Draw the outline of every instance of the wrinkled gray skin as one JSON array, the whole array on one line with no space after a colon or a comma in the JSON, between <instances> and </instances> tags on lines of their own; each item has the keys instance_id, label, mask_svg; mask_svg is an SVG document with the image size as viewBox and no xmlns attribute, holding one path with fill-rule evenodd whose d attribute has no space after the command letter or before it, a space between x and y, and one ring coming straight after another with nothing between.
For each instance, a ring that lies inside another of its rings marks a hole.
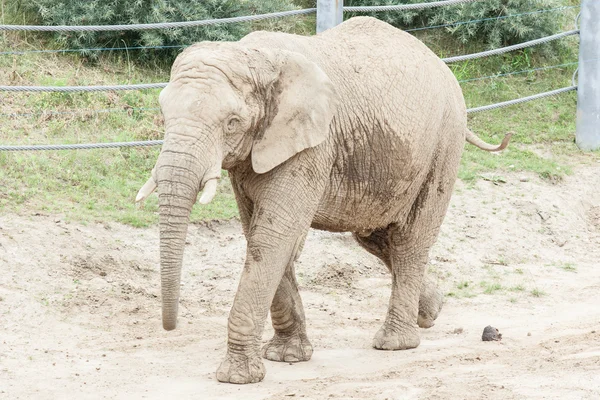
<instances>
[{"instance_id":1,"label":"wrinkled gray skin","mask_svg":"<svg viewBox=\"0 0 600 400\"><path fill-rule=\"evenodd\" d=\"M508 142L508 137L499 148L485 143L468 131L465 105L459 85L448 67L417 39L376 19L359 17L313 38L279 33L256 32L235 43L199 43L185 50L173 64L170 82L159 97L166 128L164 146L146 188L158 185L159 200L163 325L169 331L176 327L181 268L190 212L201 189L206 188L201 202L208 202L222 168L229 170L247 242L246 260L228 322L228 351L216 374L221 382L246 383L260 382L265 374L260 345L264 324L270 308L275 336L262 350L262 356L270 360L292 362L309 360L313 350L306 333L304 312L293 269L310 227L335 232L352 232L359 244L384 262L392 274L392 290L387 318L372 342L376 349L395 350L416 348L420 343L418 327L431 327L442 306L442 297L433 282L423 277L429 250L436 238L450 199L465 139L486 150L501 150Z\"/></svg>"}]
</instances>

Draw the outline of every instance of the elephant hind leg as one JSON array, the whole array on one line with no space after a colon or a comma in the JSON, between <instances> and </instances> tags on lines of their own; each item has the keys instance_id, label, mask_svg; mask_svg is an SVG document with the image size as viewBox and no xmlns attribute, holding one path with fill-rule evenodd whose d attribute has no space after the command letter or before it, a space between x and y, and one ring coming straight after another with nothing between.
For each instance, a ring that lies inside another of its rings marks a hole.
<instances>
[{"instance_id":1,"label":"elephant hind leg","mask_svg":"<svg viewBox=\"0 0 600 400\"><path fill-rule=\"evenodd\" d=\"M435 283L426 273L422 282L419 299L419 306L417 322L418 326L422 328L428 328L432 327L440 312L443 304L443 296ZM390 245L389 228L374 230L369 236L362 236L356 233L353 235L358 244L370 253L381 259L391 273L392 271L392 264L390 256Z\"/></svg>"},{"instance_id":2,"label":"elephant hind leg","mask_svg":"<svg viewBox=\"0 0 600 400\"><path fill-rule=\"evenodd\" d=\"M403 226L399 225L389 232L390 254L392 278L392 291L386 320L375 336L373 346L378 349L397 350L417 347L420 342L417 323L419 319L421 294L423 290L424 276L430 248L436 240L450 200L453 185L456 178L460 151L455 152L449 151L444 157L435 159ZM434 303L438 310L421 318L422 325L429 325L431 318L439 312L441 304ZM427 286L425 292L431 289Z\"/></svg>"}]
</instances>

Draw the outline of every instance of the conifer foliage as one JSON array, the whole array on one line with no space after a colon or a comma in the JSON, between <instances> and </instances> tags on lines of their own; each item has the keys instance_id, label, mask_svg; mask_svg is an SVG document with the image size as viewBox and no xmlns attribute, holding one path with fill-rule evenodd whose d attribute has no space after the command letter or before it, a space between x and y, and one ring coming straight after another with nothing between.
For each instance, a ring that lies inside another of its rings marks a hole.
<instances>
[{"instance_id":1,"label":"conifer foliage","mask_svg":"<svg viewBox=\"0 0 600 400\"><path fill-rule=\"evenodd\" d=\"M568 5L576 0L484 0L467 4L420 10L396 11L362 14L374 16L404 30L436 25L450 25L443 28L446 33L463 43L476 42L488 48L496 48L546 36L559 32L565 20L561 12L540 12L546 10ZM33 0L20 3L37 18L39 23L50 25L107 25L186 21L233 17L291 10L301 8L316 7L317 0L84 0ZM307 33L307 17L289 17L257 24L239 23L186 28L115 32L72 32L54 33L55 37L61 46L78 49L104 47L173 46L187 45L204 40L237 40L256 28ZM420 3L433 0L344 0L345 6L372 6ZM180 49L138 50L130 57L161 59L170 62ZM82 53L92 58L99 52L89 51ZM346 12L345 19L360 14ZM474 20L479 22L459 24L454 23Z\"/></svg>"},{"instance_id":2,"label":"conifer foliage","mask_svg":"<svg viewBox=\"0 0 600 400\"><path fill-rule=\"evenodd\" d=\"M449 33L463 43L475 41L482 43L489 48L495 48L552 35L561 31L561 25L564 20L560 12L540 12L568 5L569 1L561 0L484 0L466 4L421 10L414 10L398 12L385 12L369 14L403 29L418 28L428 26L443 25L476 20L484 20L479 22L453 25L444 28ZM345 0L345 6L391 5L421 3L434 0ZM495 18L511 16L507 18ZM523 14L519 16L512 15Z\"/></svg>"},{"instance_id":3,"label":"conifer foliage","mask_svg":"<svg viewBox=\"0 0 600 400\"><path fill-rule=\"evenodd\" d=\"M35 0L22 4L38 18L38 23L49 25L100 25L133 24L188 21L225 18L291 10L299 8L290 0L109 0ZM220 41L237 40L252 30L253 26L250 22L185 28L114 32L58 32L53 35L61 46L74 49L109 47L168 46L189 45L199 41L208 40ZM131 53L132 57L146 58L159 56L169 62L181 49L153 49ZM299 19L292 17L279 20L271 27L280 30L292 30ZM89 51L83 55L93 58L101 53Z\"/></svg>"}]
</instances>

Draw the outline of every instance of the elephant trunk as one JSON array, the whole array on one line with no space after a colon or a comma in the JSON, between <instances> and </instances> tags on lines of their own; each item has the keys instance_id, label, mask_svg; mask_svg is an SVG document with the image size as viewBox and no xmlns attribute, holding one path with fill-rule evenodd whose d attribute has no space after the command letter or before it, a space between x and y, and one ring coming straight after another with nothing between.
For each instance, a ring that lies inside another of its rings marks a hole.
<instances>
[{"instance_id":1,"label":"elephant trunk","mask_svg":"<svg viewBox=\"0 0 600 400\"><path fill-rule=\"evenodd\" d=\"M176 328L180 290L181 272L183 256L190 213L198 191L199 183L191 179L176 175L176 170L172 167L163 167L158 170L159 210L160 245L161 286L162 302L162 318L164 330L172 330Z\"/></svg>"},{"instance_id":2,"label":"elephant trunk","mask_svg":"<svg viewBox=\"0 0 600 400\"><path fill-rule=\"evenodd\" d=\"M162 310L162 321L164 330L172 330L176 328L180 290L182 264L188 226L191 211L201 187L205 188L201 201L206 205L215 195L217 182L220 172L220 163L213 162L209 168L192 155L181 151L170 151L163 146L155 171L158 189L159 205L160 251Z\"/></svg>"},{"instance_id":3,"label":"elephant trunk","mask_svg":"<svg viewBox=\"0 0 600 400\"><path fill-rule=\"evenodd\" d=\"M160 253L161 275L162 313L163 326L165 330L172 330L176 328L179 300L182 262L188 223L190 206L181 205L176 207L174 213L173 206L174 200L182 200L166 196L161 196L160 229Z\"/></svg>"}]
</instances>

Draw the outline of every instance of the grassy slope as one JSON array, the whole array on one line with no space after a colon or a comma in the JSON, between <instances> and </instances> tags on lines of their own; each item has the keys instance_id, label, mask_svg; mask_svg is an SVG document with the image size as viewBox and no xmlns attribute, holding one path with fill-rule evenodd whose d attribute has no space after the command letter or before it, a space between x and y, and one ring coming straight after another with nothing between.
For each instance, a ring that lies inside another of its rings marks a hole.
<instances>
[{"instance_id":1,"label":"grassy slope","mask_svg":"<svg viewBox=\"0 0 600 400\"><path fill-rule=\"evenodd\" d=\"M152 196L140 210L133 203L133 198L148 176L158 154L158 148L135 148L76 151L0 153L0 212L64 214L64 218L82 221L116 221L138 226L145 226L157 221L157 201ZM0 93L0 143L12 144L41 143L66 143L141 140L162 138L161 116L156 110L134 111L131 107L157 108L158 90L76 94L45 93L41 94ZM503 171L533 171L546 178L559 179L577 163L596 156L581 154L574 145L576 94L570 93L557 97L496 111L477 114L470 118L470 127L488 141L499 142L506 131L516 132L512 147L498 156L467 146L460 171L460 179L471 181L488 172L501 175ZM144 67L127 62L127 54L110 55L92 66L76 55L29 54L13 56L0 55L0 81L17 85L91 85L160 82L168 80L168 68ZM574 67L463 84L463 88L468 106L477 106L515 98L569 85ZM576 51L572 50L551 61L534 56L528 51L453 66L456 76L461 79L514 71L576 60ZM195 207L192 220L232 218L237 214L234 198L224 172L224 183L220 186L218 198L207 207ZM0 51L18 46L24 48L49 46L35 39L24 40L20 35L8 35L1 39ZM9 116L9 113L38 113L45 110L64 112L74 110L119 108L120 112L102 113L82 112L73 114ZM434 36L421 36L439 55L444 45L434 41ZM477 50L462 47L451 54L463 54ZM567 40L571 49L576 49L576 40Z\"/></svg>"}]
</instances>

